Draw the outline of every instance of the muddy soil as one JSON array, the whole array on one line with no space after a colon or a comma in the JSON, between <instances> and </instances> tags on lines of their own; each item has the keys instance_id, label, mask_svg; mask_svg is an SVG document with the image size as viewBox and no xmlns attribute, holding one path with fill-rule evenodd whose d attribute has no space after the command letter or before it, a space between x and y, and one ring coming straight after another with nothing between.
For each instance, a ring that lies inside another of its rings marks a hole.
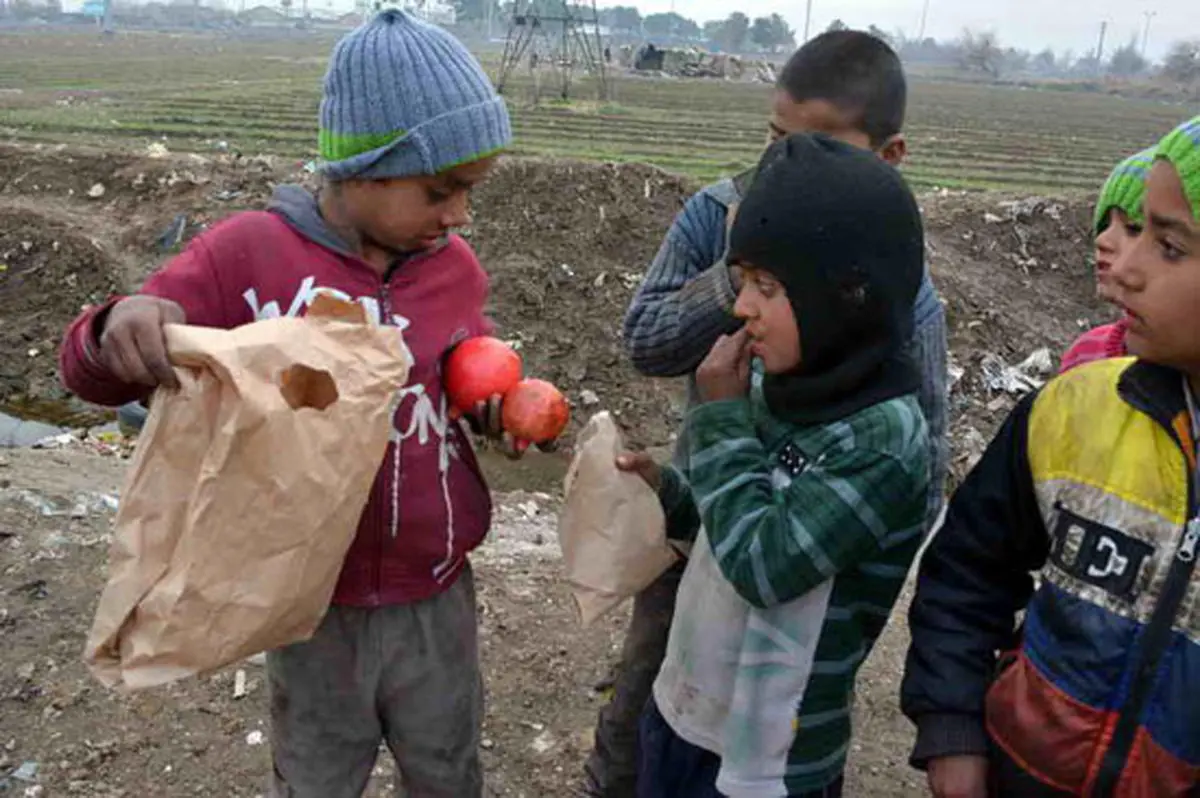
<instances>
[{"instance_id":1,"label":"muddy soil","mask_svg":"<svg viewBox=\"0 0 1200 798\"><path fill-rule=\"evenodd\" d=\"M0 461L0 751L0 778L26 763L37 763L38 796L104 798L262 795L270 755L256 732L266 732L267 708L262 667L251 660L210 677L122 697L94 683L79 659L103 578L114 500L121 482L125 460L74 451L10 451ZM490 795L547 798L570 795L590 743L591 729L603 698L595 689L615 659L626 616L619 611L586 630L580 628L561 578L555 527L556 500L546 494L500 493L494 534L474 558L479 579L480 632L488 701L483 753ZM856 714L859 732L852 760L852 795L918 796L917 777L902 764L912 735L895 708L898 663L906 643L901 622L890 628L863 672ZM389 757L381 755L369 797L391 796L397 778ZM247 696L234 699L235 673L246 671ZM34 785L11 780L15 796Z\"/></svg>"},{"instance_id":2,"label":"muddy soil","mask_svg":"<svg viewBox=\"0 0 1200 798\"><path fill-rule=\"evenodd\" d=\"M263 675L257 664L245 663L250 693L234 700L232 671L133 696L110 694L91 681L78 658L103 577L112 510L125 462L117 457L68 450L0 452L0 774L0 779L27 761L38 763L37 785L10 781L14 794L93 796L261 795L268 754L254 733L266 729ZM621 319L642 273L690 187L680 180L647 167L513 161L475 198L476 227L469 233L493 279L493 308L502 336L519 342L530 373L556 381L575 404L576 424L598 409L613 410L639 446L668 446L678 424L680 385L637 376L625 362L620 343ZM260 205L277 182L310 179L297 165L261 159L183 157L0 148L0 388L0 403L44 401L61 413L53 356L62 330L82 305L131 288L203 225L239 208ZM565 455L532 455L517 466L484 456L499 507L494 535L478 554L482 646L489 698L484 756L492 794L533 798L568 796L579 771L602 698L594 689L615 663L625 616L619 611L589 630L579 629L559 573L554 518ZM1017 397L989 386L982 363L989 354L1012 366L1043 347L1056 358L1078 333L1107 316L1093 298L1086 202L1070 199L1051 202L977 195L924 196L931 268L947 305L955 376L953 435L956 475L964 472ZM897 614L861 675L848 795L921 796L920 779L903 764L913 737L897 708L898 681L906 640L902 614ZM384 756L371 795L385 796L397 777Z\"/></svg>"},{"instance_id":3,"label":"muddy soil","mask_svg":"<svg viewBox=\"0 0 1200 798\"><path fill-rule=\"evenodd\" d=\"M628 303L664 233L693 186L652 167L512 159L474 198L476 225L467 233L493 278L493 313L502 335L520 345L529 373L555 381L575 404L572 431L597 409L612 410L635 445L669 446L678 424L683 398L679 382L643 378L630 368L620 342L621 323ZM62 330L83 303L117 290L130 290L198 230L241 208L261 206L277 183L314 180L297 165L268 157L209 156L94 152L77 149L0 147L0 219L13 218L0 241L8 270L0 273L4 307L0 308L0 343L20 343L0 349L0 403L59 396L52 355ZM1056 358L1083 329L1108 315L1094 299L1088 239L1089 200L1077 198L1050 200L964 194L923 196L931 269L948 308L953 361L962 371L959 408L964 419L984 437L1011 403L980 384L977 371L983 356L993 354L1011 364L1046 346ZM79 290L60 289L74 281Z\"/></svg>"}]
</instances>

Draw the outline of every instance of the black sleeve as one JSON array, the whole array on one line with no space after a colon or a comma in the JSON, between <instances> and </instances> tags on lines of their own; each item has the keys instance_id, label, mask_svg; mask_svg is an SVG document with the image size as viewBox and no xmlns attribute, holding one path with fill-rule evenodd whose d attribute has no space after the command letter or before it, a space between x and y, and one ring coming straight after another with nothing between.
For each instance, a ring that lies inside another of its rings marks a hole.
<instances>
[{"instance_id":1,"label":"black sleeve","mask_svg":"<svg viewBox=\"0 0 1200 798\"><path fill-rule=\"evenodd\" d=\"M1036 500L1027 452L1029 419L1036 395L1030 395L1014 408L983 456L951 499L945 523L934 537L922 559L915 596L908 615L912 637L901 690L901 709L917 726L917 740L911 764L923 769L930 759L948 755L985 754L988 748L984 722L984 699L996 666L996 653L1016 644L1015 617L1028 604L1033 588L1032 572L1040 569L1048 556L1049 540Z\"/></svg>"}]
</instances>

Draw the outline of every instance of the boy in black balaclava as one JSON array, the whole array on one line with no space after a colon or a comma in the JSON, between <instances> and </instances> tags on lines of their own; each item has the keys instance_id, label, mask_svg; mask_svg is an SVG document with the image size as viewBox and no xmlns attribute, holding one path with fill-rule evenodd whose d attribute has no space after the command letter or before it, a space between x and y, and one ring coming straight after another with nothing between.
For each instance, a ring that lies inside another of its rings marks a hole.
<instances>
[{"instance_id":1,"label":"boy in black balaclava","mask_svg":"<svg viewBox=\"0 0 1200 798\"><path fill-rule=\"evenodd\" d=\"M731 259L744 273L734 313L746 322L741 332L720 339L696 374L702 403L687 418L690 447L687 472L654 466L644 455L623 456L620 467L638 472L659 489L673 534L695 538L673 621L668 652L642 726L638 798L692 798L839 795L850 734L850 707L857 670L881 632L921 541L929 470L927 428L916 399L917 373L905 350L911 334L913 304L923 273L923 235L918 207L899 173L869 153L818 135L784 138L768 149L732 230Z\"/></svg>"}]
</instances>

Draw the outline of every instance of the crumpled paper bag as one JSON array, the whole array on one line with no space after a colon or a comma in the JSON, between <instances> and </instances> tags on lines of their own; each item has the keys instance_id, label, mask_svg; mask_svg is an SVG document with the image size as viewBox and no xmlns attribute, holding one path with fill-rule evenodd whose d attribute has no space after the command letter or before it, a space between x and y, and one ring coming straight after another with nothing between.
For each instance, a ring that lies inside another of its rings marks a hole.
<instances>
[{"instance_id":1,"label":"crumpled paper bag","mask_svg":"<svg viewBox=\"0 0 1200 798\"><path fill-rule=\"evenodd\" d=\"M607 411L593 416L578 437L576 454L565 479L566 502L559 519L558 534L567 577L581 622L585 627L650 585L677 560L677 555L667 541L664 514L657 494L637 475L618 471L614 458L625 449L620 432Z\"/></svg>"},{"instance_id":2,"label":"crumpled paper bag","mask_svg":"<svg viewBox=\"0 0 1200 798\"><path fill-rule=\"evenodd\" d=\"M109 559L109 578L98 606L84 657L95 676L108 687L144 688L211 671L254 654L311 637L323 617L389 440L396 390L406 382L409 365L397 328L368 325L362 308L322 294L314 299L307 317L269 319L231 330L169 325L165 330L169 353L181 381L180 390L156 394L122 492Z\"/></svg>"}]
</instances>

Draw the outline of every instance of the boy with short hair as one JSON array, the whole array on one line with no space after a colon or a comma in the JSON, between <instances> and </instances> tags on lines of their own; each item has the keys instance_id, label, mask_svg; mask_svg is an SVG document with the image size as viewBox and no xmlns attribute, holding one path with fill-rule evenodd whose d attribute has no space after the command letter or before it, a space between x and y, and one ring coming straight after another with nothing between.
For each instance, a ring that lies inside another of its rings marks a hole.
<instances>
[{"instance_id":1,"label":"boy with short hair","mask_svg":"<svg viewBox=\"0 0 1200 798\"><path fill-rule=\"evenodd\" d=\"M1200 408L1200 123L1199 116L1168 135L1155 150L1144 197L1145 227L1130 250L1112 265L1107 288L1128 319L1129 358L1095 361L1060 376L1019 403L950 504L946 522L925 553L910 617L912 638L902 690L902 708L919 729L912 763L927 770L932 794L938 798L1098 796L1121 798L1183 798L1200 794L1200 619L1200 574L1195 567L1200 538Z\"/></svg>"},{"instance_id":2,"label":"boy with short hair","mask_svg":"<svg viewBox=\"0 0 1200 798\"><path fill-rule=\"evenodd\" d=\"M625 321L624 337L636 369L654 377L689 376L689 405L697 401L693 372L719 336L736 331L742 324L732 313L738 283L726 263L728 231L754 171L711 185L692 197L674 222L631 305ZM770 141L797 132L821 133L871 151L890 164L899 165L908 150L901 131L906 110L906 80L898 57L886 43L862 31L839 31L819 35L794 53L783 69L774 95L768 125ZM683 565L670 570L636 598L611 701L600 712L593 751L587 763L582 793L592 798L632 798L634 788L637 722L663 657ZM932 470L926 526L931 527L939 514L948 459L946 438L947 368L945 313L926 271L913 310L915 327L911 348L921 375L919 400L930 429ZM677 443L677 462L687 449L686 429Z\"/></svg>"},{"instance_id":3,"label":"boy with short hair","mask_svg":"<svg viewBox=\"0 0 1200 798\"><path fill-rule=\"evenodd\" d=\"M175 322L229 329L279 315L301 315L318 292L326 291L361 304L375 322L401 331L412 362L408 385L399 388L394 432L342 570L328 613L312 639L268 653L274 795L302 798L354 798L366 788L382 740L389 744L409 796L424 798L480 798L483 786L478 750L483 698L478 656L474 585L467 555L484 538L490 522L490 497L467 435L448 415L440 375L440 360L459 340L491 331L483 312L489 283L469 245L451 231L469 222L468 197L512 139L506 107L473 57L447 32L390 9L342 39L332 53L321 104L319 145L325 182L317 197L296 186L280 186L266 211L239 213L200 235L147 282L139 294L86 311L68 331L60 356L65 386L84 399L109 406L147 397L155 387L177 385L166 351L162 325Z\"/></svg>"},{"instance_id":4,"label":"boy with short hair","mask_svg":"<svg viewBox=\"0 0 1200 798\"><path fill-rule=\"evenodd\" d=\"M881 633L923 537L929 478L928 431L916 397L920 379L909 353L913 302L922 281L924 248L920 211L901 175L867 151L823 136L795 135L774 143L764 157L731 231L730 262L742 272L734 312L745 326L718 341L695 374L699 403L687 416L688 448L683 466L657 472L645 456L624 458L617 465L641 473L658 488L674 535L695 540L682 582L666 655L642 724L638 798L819 798L839 796L849 742L855 675ZM751 388L752 359L763 371Z\"/></svg>"},{"instance_id":5,"label":"boy with short hair","mask_svg":"<svg viewBox=\"0 0 1200 798\"><path fill-rule=\"evenodd\" d=\"M1111 301L1108 283L1112 266L1134 242L1143 225L1142 204L1146 176L1153 163L1153 148L1126 158L1112 172L1103 187L1095 211L1093 227L1096 248L1095 255L1098 296L1106 301ZM1064 354L1060 366L1061 373L1093 360L1126 356L1125 336L1128 324L1124 318L1116 322L1097 327L1080 336Z\"/></svg>"}]
</instances>

